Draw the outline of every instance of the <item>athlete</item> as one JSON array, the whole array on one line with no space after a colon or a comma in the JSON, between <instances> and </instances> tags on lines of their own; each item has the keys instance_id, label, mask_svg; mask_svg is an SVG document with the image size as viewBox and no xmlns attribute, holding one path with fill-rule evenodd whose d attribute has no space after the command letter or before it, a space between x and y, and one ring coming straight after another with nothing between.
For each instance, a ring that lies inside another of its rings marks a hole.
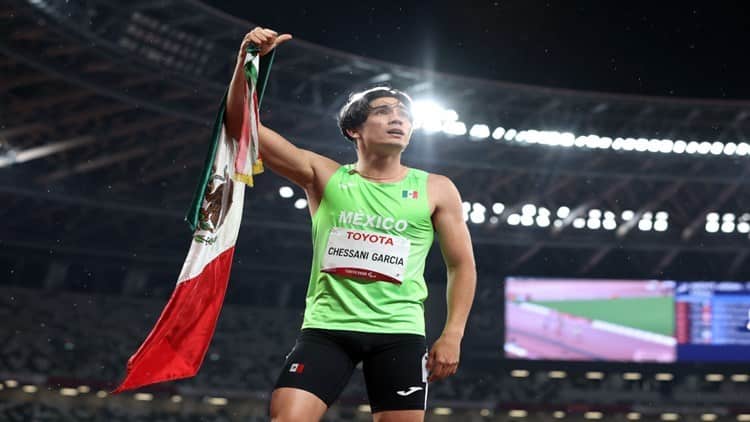
<instances>
[{"instance_id":1,"label":"athlete","mask_svg":"<svg viewBox=\"0 0 750 422\"><path fill-rule=\"evenodd\" d=\"M407 422L424 420L428 384L455 373L459 363L460 347L475 290L476 274L471 241L463 216L459 192L449 178L405 166L401 162L401 154L408 145L412 131L411 99L404 93L390 88L378 87L353 95L340 111L339 126L345 138L356 146L357 162L344 165L310 151L298 148L277 133L261 125L259 129L259 146L264 165L301 187L306 193L312 219L313 259L302 328L296 343L287 358L272 394L270 412L273 421L319 421L347 384L355 367L361 362L374 422ZM447 315L443 332L427 352L423 303L428 294L423 274L427 254L436 232L447 269ZM239 140L246 89L242 66L247 45L254 44L263 56L292 36L257 27L244 37L228 94L226 122L229 133Z\"/></svg>"}]
</instances>

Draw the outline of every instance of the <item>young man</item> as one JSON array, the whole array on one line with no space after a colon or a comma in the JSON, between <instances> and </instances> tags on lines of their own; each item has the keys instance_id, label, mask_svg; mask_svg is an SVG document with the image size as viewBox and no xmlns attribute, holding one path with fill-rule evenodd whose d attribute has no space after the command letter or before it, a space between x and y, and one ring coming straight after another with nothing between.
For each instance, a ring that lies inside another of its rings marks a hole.
<instances>
[{"instance_id":1,"label":"young man","mask_svg":"<svg viewBox=\"0 0 750 422\"><path fill-rule=\"evenodd\" d=\"M428 384L455 373L459 362L460 346L475 290L476 276L471 240L462 214L461 199L455 186L448 178L403 166L400 155L408 145L412 131L411 100L406 94L389 88L375 88L353 96L340 112L339 125L344 136L356 145L357 163L344 166L326 157L296 147L277 133L261 125L259 145L265 166L305 189L312 218L313 259L302 330L282 370L271 398L270 409L272 421L319 421L344 388L357 364L361 361L374 420L378 422L423 421ZM447 269L447 317L443 333L427 353L423 303L428 293L423 275L426 256L433 241L433 232L437 233ZM242 68L246 47L251 43L259 47L262 56L292 36L257 27L244 37L228 95L226 121L230 135L239 138L246 91Z\"/></svg>"}]
</instances>

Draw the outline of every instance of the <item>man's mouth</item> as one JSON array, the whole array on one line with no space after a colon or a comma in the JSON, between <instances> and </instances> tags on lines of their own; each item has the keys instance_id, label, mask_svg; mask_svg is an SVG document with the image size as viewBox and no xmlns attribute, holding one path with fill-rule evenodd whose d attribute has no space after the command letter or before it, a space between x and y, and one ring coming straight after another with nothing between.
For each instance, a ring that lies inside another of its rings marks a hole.
<instances>
[{"instance_id":1,"label":"man's mouth","mask_svg":"<svg viewBox=\"0 0 750 422\"><path fill-rule=\"evenodd\" d=\"M395 135L403 136L406 134L400 129L392 129L387 131L388 134Z\"/></svg>"}]
</instances>

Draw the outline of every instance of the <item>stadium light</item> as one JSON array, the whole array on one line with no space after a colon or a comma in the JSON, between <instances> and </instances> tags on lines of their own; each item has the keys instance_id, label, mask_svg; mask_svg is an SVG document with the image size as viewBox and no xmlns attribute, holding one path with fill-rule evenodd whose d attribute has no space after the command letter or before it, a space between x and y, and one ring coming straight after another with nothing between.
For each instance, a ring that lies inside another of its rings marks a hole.
<instances>
[{"instance_id":1,"label":"stadium light","mask_svg":"<svg viewBox=\"0 0 750 422\"><path fill-rule=\"evenodd\" d=\"M559 419L565 418L566 414L564 411L557 410L559 411L554 411L552 415L554 418Z\"/></svg>"},{"instance_id":2,"label":"stadium light","mask_svg":"<svg viewBox=\"0 0 750 422\"><path fill-rule=\"evenodd\" d=\"M713 413L705 413L701 415L701 420L707 422L712 422L717 420L719 416Z\"/></svg>"},{"instance_id":3,"label":"stadium light","mask_svg":"<svg viewBox=\"0 0 750 422\"><path fill-rule=\"evenodd\" d=\"M531 215L526 214L521 216L521 224L524 226L530 226L534 224L534 217Z\"/></svg>"},{"instance_id":4,"label":"stadium light","mask_svg":"<svg viewBox=\"0 0 750 422\"><path fill-rule=\"evenodd\" d=\"M484 124L476 124L471 127L469 133L470 137L477 139L487 139L490 135L490 130L488 126Z\"/></svg>"},{"instance_id":5,"label":"stadium light","mask_svg":"<svg viewBox=\"0 0 750 422\"><path fill-rule=\"evenodd\" d=\"M483 417L487 417L491 416L492 413L490 409L484 408L480 410L479 414Z\"/></svg>"},{"instance_id":6,"label":"stadium light","mask_svg":"<svg viewBox=\"0 0 750 422\"><path fill-rule=\"evenodd\" d=\"M492 210L494 214L499 215L504 211L505 207L505 206L503 203L497 202L492 205Z\"/></svg>"},{"instance_id":7,"label":"stadium light","mask_svg":"<svg viewBox=\"0 0 750 422\"><path fill-rule=\"evenodd\" d=\"M659 418L663 421L674 421L679 420L679 414L671 412L667 412L669 413L662 413Z\"/></svg>"},{"instance_id":8,"label":"stadium light","mask_svg":"<svg viewBox=\"0 0 750 422\"><path fill-rule=\"evenodd\" d=\"M98 392L97 390L96 396L99 398L106 398L108 395L107 391L103 390L99 390Z\"/></svg>"},{"instance_id":9,"label":"stadium light","mask_svg":"<svg viewBox=\"0 0 750 422\"><path fill-rule=\"evenodd\" d=\"M90 392L91 390L89 386L85 385L81 385L77 387L77 390L80 392L78 393L86 394Z\"/></svg>"},{"instance_id":10,"label":"stadium light","mask_svg":"<svg viewBox=\"0 0 750 422\"><path fill-rule=\"evenodd\" d=\"M750 379L750 375L746 374L731 374L731 379L733 382L742 383L748 382Z\"/></svg>"},{"instance_id":11,"label":"stadium light","mask_svg":"<svg viewBox=\"0 0 750 422\"><path fill-rule=\"evenodd\" d=\"M599 371L587 371L585 375L586 378L592 380L600 380L604 378L604 373Z\"/></svg>"},{"instance_id":12,"label":"stadium light","mask_svg":"<svg viewBox=\"0 0 750 422\"><path fill-rule=\"evenodd\" d=\"M358 406L358 411L362 413L371 413L371 409L370 405L366 404L363 404Z\"/></svg>"},{"instance_id":13,"label":"stadium light","mask_svg":"<svg viewBox=\"0 0 750 422\"><path fill-rule=\"evenodd\" d=\"M569 216L570 212L570 208L566 206L563 206L559 207L556 213L557 217L563 219L567 218Z\"/></svg>"},{"instance_id":14,"label":"stadium light","mask_svg":"<svg viewBox=\"0 0 750 422\"><path fill-rule=\"evenodd\" d=\"M460 136L465 135L467 131L465 123L458 121L445 122L442 129L448 135Z\"/></svg>"},{"instance_id":15,"label":"stadium light","mask_svg":"<svg viewBox=\"0 0 750 422\"><path fill-rule=\"evenodd\" d=\"M434 408L433 413L436 415L447 416L452 414L453 412L451 408L443 407L438 407Z\"/></svg>"},{"instance_id":16,"label":"stadium light","mask_svg":"<svg viewBox=\"0 0 750 422\"><path fill-rule=\"evenodd\" d=\"M679 154L684 153L686 150L687 144L686 142L681 140L676 140L673 145L672 152Z\"/></svg>"},{"instance_id":17,"label":"stadium light","mask_svg":"<svg viewBox=\"0 0 750 422\"><path fill-rule=\"evenodd\" d=\"M28 394L33 394L37 392L39 388L33 385L25 385L22 387L22 391Z\"/></svg>"},{"instance_id":18,"label":"stadium light","mask_svg":"<svg viewBox=\"0 0 750 422\"><path fill-rule=\"evenodd\" d=\"M297 209L304 209L306 206L307 208L307 200L303 198L300 198L295 201L294 206Z\"/></svg>"},{"instance_id":19,"label":"stadium light","mask_svg":"<svg viewBox=\"0 0 750 422\"><path fill-rule=\"evenodd\" d=\"M548 377L554 379L561 379L566 378L567 374L565 371L559 370L548 371Z\"/></svg>"},{"instance_id":20,"label":"stadium light","mask_svg":"<svg viewBox=\"0 0 750 422\"><path fill-rule=\"evenodd\" d=\"M507 223L510 225L515 226L521 223L521 216L515 213L510 215L507 218Z\"/></svg>"},{"instance_id":21,"label":"stadium light","mask_svg":"<svg viewBox=\"0 0 750 422\"><path fill-rule=\"evenodd\" d=\"M9 388L14 388L18 387L19 384L18 381L17 381L13 379L9 379L5 381L5 385Z\"/></svg>"},{"instance_id":22,"label":"stadium light","mask_svg":"<svg viewBox=\"0 0 750 422\"><path fill-rule=\"evenodd\" d=\"M607 230L612 230L616 229L617 225L614 219L605 219L602 224L604 229Z\"/></svg>"},{"instance_id":23,"label":"stadium light","mask_svg":"<svg viewBox=\"0 0 750 422\"><path fill-rule=\"evenodd\" d=\"M530 373L528 370L522 369L516 369L511 371L510 375L515 378L524 378L529 377Z\"/></svg>"},{"instance_id":24,"label":"stadium light","mask_svg":"<svg viewBox=\"0 0 750 422\"><path fill-rule=\"evenodd\" d=\"M586 220L582 218L579 217L574 220L573 223L574 228L580 229L584 228L586 224Z\"/></svg>"},{"instance_id":25,"label":"stadium light","mask_svg":"<svg viewBox=\"0 0 750 422\"><path fill-rule=\"evenodd\" d=\"M634 218L634 212L631 210L624 210L621 215L621 219L624 221L629 221Z\"/></svg>"},{"instance_id":26,"label":"stadium light","mask_svg":"<svg viewBox=\"0 0 750 422\"><path fill-rule=\"evenodd\" d=\"M206 397L205 401L209 404L210 404L214 406L226 406L228 403L228 399L223 397Z\"/></svg>"},{"instance_id":27,"label":"stadium light","mask_svg":"<svg viewBox=\"0 0 750 422\"><path fill-rule=\"evenodd\" d=\"M631 381L636 381L641 379L642 378L642 374L638 372L626 372L624 373L623 374L623 379Z\"/></svg>"},{"instance_id":28,"label":"stadium light","mask_svg":"<svg viewBox=\"0 0 750 422\"><path fill-rule=\"evenodd\" d=\"M589 218L592 219L597 219L601 218L602 214L601 210L597 209L590 209L588 213Z\"/></svg>"},{"instance_id":29,"label":"stadium light","mask_svg":"<svg viewBox=\"0 0 750 422\"><path fill-rule=\"evenodd\" d=\"M705 380L709 382L721 382L725 379L723 374L715 373L710 373L705 375Z\"/></svg>"},{"instance_id":30,"label":"stadium light","mask_svg":"<svg viewBox=\"0 0 750 422\"><path fill-rule=\"evenodd\" d=\"M736 418L737 418L738 421L745 422L750 421L750 414L738 414Z\"/></svg>"},{"instance_id":31,"label":"stadium light","mask_svg":"<svg viewBox=\"0 0 750 422\"><path fill-rule=\"evenodd\" d=\"M536 224L540 227L545 228L549 226L550 225L550 221L548 217L540 216L539 215L536 219Z\"/></svg>"},{"instance_id":32,"label":"stadium light","mask_svg":"<svg viewBox=\"0 0 750 422\"><path fill-rule=\"evenodd\" d=\"M174 403L179 403L183 401L183 400L182 396L178 395L174 395L169 399Z\"/></svg>"},{"instance_id":33,"label":"stadium light","mask_svg":"<svg viewBox=\"0 0 750 422\"><path fill-rule=\"evenodd\" d=\"M595 420L599 420L603 418L603 413L598 411L588 411L583 414L584 419Z\"/></svg>"},{"instance_id":34,"label":"stadium light","mask_svg":"<svg viewBox=\"0 0 750 422\"><path fill-rule=\"evenodd\" d=\"M134 395L134 399L140 401L152 401L154 397L153 394L149 393L137 393Z\"/></svg>"},{"instance_id":35,"label":"stadium light","mask_svg":"<svg viewBox=\"0 0 750 422\"><path fill-rule=\"evenodd\" d=\"M60 394L64 396L70 397L74 397L78 395L79 394L77 389L65 387L60 389Z\"/></svg>"},{"instance_id":36,"label":"stadium light","mask_svg":"<svg viewBox=\"0 0 750 422\"><path fill-rule=\"evenodd\" d=\"M717 233L720 227L718 221L708 221L705 226L705 230L710 233Z\"/></svg>"},{"instance_id":37,"label":"stadium light","mask_svg":"<svg viewBox=\"0 0 750 422\"><path fill-rule=\"evenodd\" d=\"M592 230L596 230L600 228L601 226L601 220L597 219L589 218L587 222L587 227Z\"/></svg>"},{"instance_id":38,"label":"stadium light","mask_svg":"<svg viewBox=\"0 0 750 422\"><path fill-rule=\"evenodd\" d=\"M528 215L533 216L535 215L537 210L535 205L531 204L525 204L522 208L522 215Z\"/></svg>"},{"instance_id":39,"label":"stadium light","mask_svg":"<svg viewBox=\"0 0 750 422\"><path fill-rule=\"evenodd\" d=\"M721 231L725 233L730 233L734 231L735 225L733 221L727 221L725 220L721 225Z\"/></svg>"},{"instance_id":40,"label":"stadium light","mask_svg":"<svg viewBox=\"0 0 750 422\"><path fill-rule=\"evenodd\" d=\"M470 221L475 224L481 224L485 222L485 216L484 212L482 212L472 211L469 215Z\"/></svg>"},{"instance_id":41,"label":"stadium light","mask_svg":"<svg viewBox=\"0 0 750 422\"><path fill-rule=\"evenodd\" d=\"M653 224L651 220L649 219L641 219L638 224L638 226L639 230L644 231L649 231L653 228Z\"/></svg>"},{"instance_id":42,"label":"stadium light","mask_svg":"<svg viewBox=\"0 0 750 422\"><path fill-rule=\"evenodd\" d=\"M626 414L626 418L629 420L640 420L641 418L641 414L638 412L630 412Z\"/></svg>"},{"instance_id":43,"label":"stadium light","mask_svg":"<svg viewBox=\"0 0 750 422\"><path fill-rule=\"evenodd\" d=\"M414 128L421 128L427 132L439 132L444 125L446 117L448 121L454 121L458 119L457 113L453 119L449 119L454 116L437 102L430 100L415 100L412 105L412 111L414 115Z\"/></svg>"},{"instance_id":44,"label":"stadium light","mask_svg":"<svg viewBox=\"0 0 750 422\"><path fill-rule=\"evenodd\" d=\"M503 127L498 127L493 131L492 136L492 138L496 140L500 140L504 135L506 131L505 130Z\"/></svg>"},{"instance_id":45,"label":"stadium light","mask_svg":"<svg viewBox=\"0 0 750 422\"><path fill-rule=\"evenodd\" d=\"M525 410L519 409L513 409L508 412L508 415L512 418L525 418L528 414L529 413Z\"/></svg>"},{"instance_id":46,"label":"stadium light","mask_svg":"<svg viewBox=\"0 0 750 422\"><path fill-rule=\"evenodd\" d=\"M504 139L507 141L512 141L515 137L517 134L517 130L511 128L506 131L503 138Z\"/></svg>"},{"instance_id":47,"label":"stadium light","mask_svg":"<svg viewBox=\"0 0 750 422\"><path fill-rule=\"evenodd\" d=\"M282 186L279 190L279 195L283 198L287 199L292 197L294 194L294 192L292 188L288 186Z\"/></svg>"},{"instance_id":48,"label":"stadium light","mask_svg":"<svg viewBox=\"0 0 750 422\"><path fill-rule=\"evenodd\" d=\"M670 373L656 373L655 376L655 380L660 381L671 381L674 379L674 375Z\"/></svg>"}]
</instances>

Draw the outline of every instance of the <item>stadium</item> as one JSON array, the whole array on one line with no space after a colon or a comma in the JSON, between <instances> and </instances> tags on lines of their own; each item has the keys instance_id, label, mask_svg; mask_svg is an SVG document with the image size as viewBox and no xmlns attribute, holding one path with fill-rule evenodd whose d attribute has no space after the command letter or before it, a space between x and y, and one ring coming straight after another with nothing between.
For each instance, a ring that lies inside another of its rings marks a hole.
<instances>
[{"instance_id":1,"label":"stadium","mask_svg":"<svg viewBox=\"0 0 750 422\"><path fill-rule=\"evenodd\" d=\"M425 421L749 421L750 297L748 175L750 101L643 96L543 87L446 74L363 57L295 38L275 58L262 101L261 119L298 145L346 163L356 158L334 122L349 93L384 84L408 91L414 100L415 132L403 162L450 177L461 192L465 221L471 233L478 274L476 295L462 346L460 371L430 386ZM310 219L305 192L269 171L257 176L255 187L249 188L227 294L213 339L198 376L111 394L172 293L192 237L184 219L204 162L214 118L232 71L239 40L254 24L194 0L146 2L9 0L0 4L0 91L0 213L4 219L0 236L0 421L265 421L275 378L300 329L310 268ZM428 342L437 339L446 313L446 273L438 247L433 247L424 270L430 293L425 306ZM332 422L373 420L361 369L323 419Z\"/></svg>"}]
</instances>

